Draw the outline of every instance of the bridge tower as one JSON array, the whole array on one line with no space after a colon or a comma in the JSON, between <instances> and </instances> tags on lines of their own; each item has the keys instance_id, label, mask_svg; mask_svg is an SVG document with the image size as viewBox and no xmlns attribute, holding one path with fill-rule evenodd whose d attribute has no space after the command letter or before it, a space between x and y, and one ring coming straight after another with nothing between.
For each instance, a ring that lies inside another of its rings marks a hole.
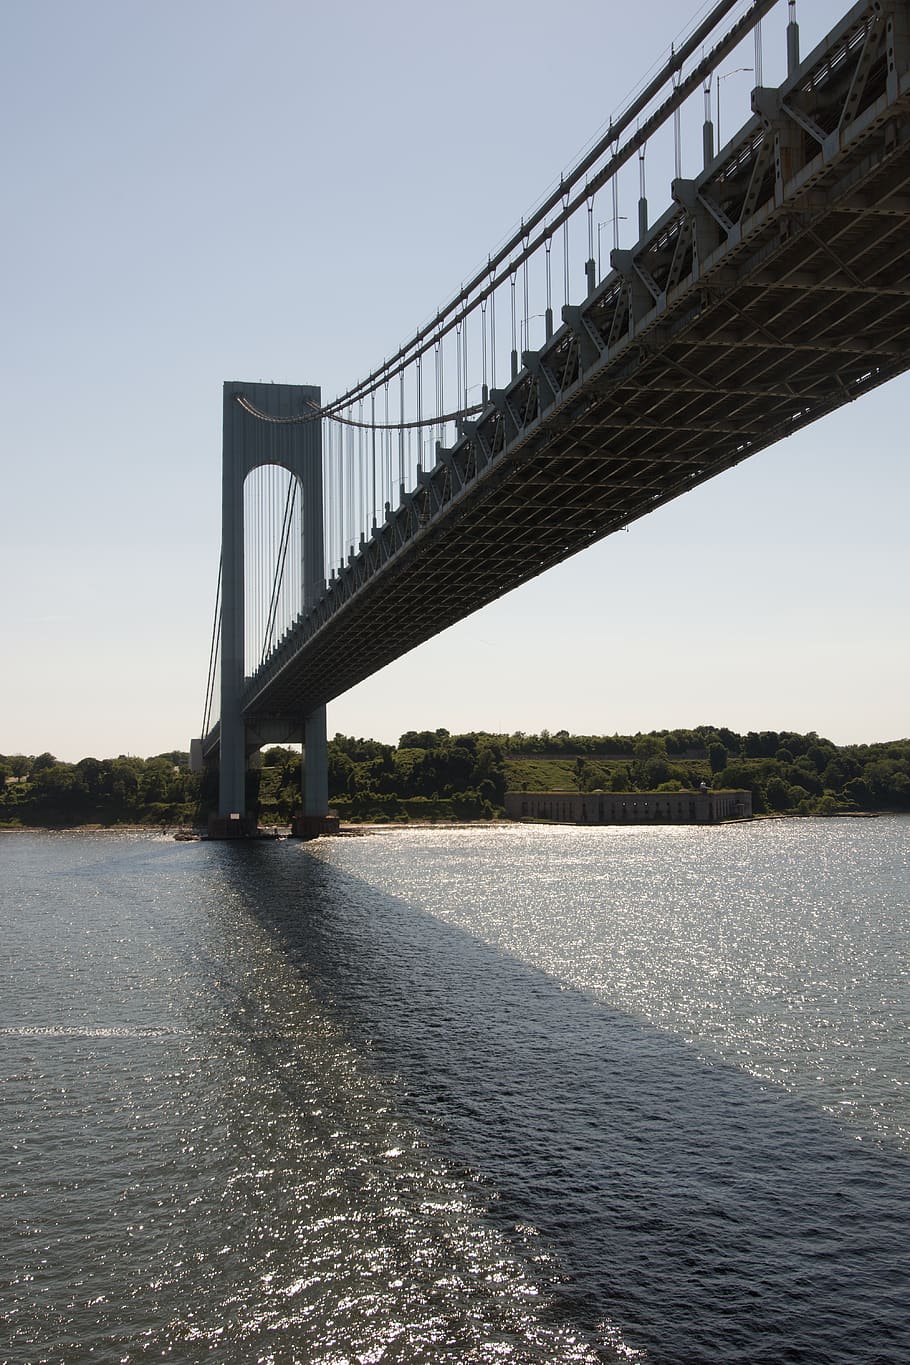
<instances>
[{"instance_id":1,"label":"bridge tower","mask_svg":"<svg viewBox=\"0 0 910 1365\"><path fill-rule=\"evenodd\" d=\"M221 694L218 815L210 819L210 833L219 836L252 832L256 820L246 809L246 774L249 755L268 743L304 742L302 817L295 821L296 833L318 833L326 818L328 798L326 715L325 705L301 716L274 715L250 725L244 719L242 699L245 672L244 539L244 483L249 473L264 465L280 465L299 481L302 505L302 613L316 601L324 587L323 506L321 421L313 418L321 403L320 389L310 385L225 382L223 403Z\"/></svg>"}]
</instances>

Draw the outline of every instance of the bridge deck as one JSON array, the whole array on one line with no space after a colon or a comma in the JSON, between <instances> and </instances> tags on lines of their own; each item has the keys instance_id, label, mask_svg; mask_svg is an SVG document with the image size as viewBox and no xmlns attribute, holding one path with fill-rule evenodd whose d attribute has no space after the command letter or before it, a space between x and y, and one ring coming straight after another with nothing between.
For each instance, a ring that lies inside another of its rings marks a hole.
<instances>
[{"instance_id":1,"label":"bridge deck","mask_svg":"<svg viewBox=\"0 0 910 1365\"><path fill-rule=\"evenodd\" d=\"M673 184L674 204L630 253L614 253L612 273L579 308L564 310L564 324L542 351L524 357L525 367L410 495L247 685L243 707L248 721L304 714L473 611L649 511L909 368L910 357L910 6L903 0L884 16L871 4L858 4L780 90L755 92L755 115L697 180Z\"/></svg>"}]
</instances>

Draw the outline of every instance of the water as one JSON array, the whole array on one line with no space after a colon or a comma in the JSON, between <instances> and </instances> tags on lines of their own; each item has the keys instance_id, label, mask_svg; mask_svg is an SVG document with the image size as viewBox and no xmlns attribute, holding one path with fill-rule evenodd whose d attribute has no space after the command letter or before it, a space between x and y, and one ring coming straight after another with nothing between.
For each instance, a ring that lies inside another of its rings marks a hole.
<instances>
[{"instance_id":1,"label":"water","mask_svg":"<svg viewBox=\"0 0 910 1365\"><path fill-rule=\"evenodd\" d=\"M0 1359L12 1365L50 1361L453 1362L793 1362L900 1365L910 1359L910 1095L908 963L910 820L776 822L723 828L419 830L306 845L178 844L144 835L8 835L0 837L0 1153Z\"/></svg>"}]
</instances>

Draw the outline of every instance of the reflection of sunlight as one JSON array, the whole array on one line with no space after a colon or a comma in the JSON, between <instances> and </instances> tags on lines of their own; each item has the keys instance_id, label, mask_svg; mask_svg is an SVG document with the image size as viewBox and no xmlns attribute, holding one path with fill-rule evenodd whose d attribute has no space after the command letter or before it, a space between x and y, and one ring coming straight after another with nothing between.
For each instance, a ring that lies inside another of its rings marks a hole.
<instances>
[{"instance_id":1,"label":"reflection of sunlight","mask_svg":"<svg viewBox=\"0 0 910 1365\"><path fill-rule=\"evenodd\" d=\"M718 1057L848 1120L850 1124L910 1148L910 1111L906 1087L888 1079L898 985L892 937L906 933L899 920L903 821L897 817L870 827L865 840L844 845L842 822L764 823L732 830L640 829L562 829L522 826L440 834L431 830L390 833L381 862L357 846L326 853L355 872L362 864L375 884L553 977L689 1041L707 1057ZM861 887L881 885L881 902L871 924ZM843 882L844 857L850 860L849 886ZM843 1103L844 1091L856 1095L850 1107Z\"/></svg>"},{"instance_id":2,"label":"reflection of sunlight","mask_svg":"<svg viewBox=\"0 0 910 1365\"><path fill-rule=\"evenodd\" d=\"M314 845L271 858L270 904L281 903L280 883L309 910L262 915L352 1038L370 1040L364 1059L394 1086L400 1107L425 1134L431 1149L476 1175L494 1223L522 1248L525 1264L550 1265L553 1303L594 1332L606 1305L629 1347L673 1360L679 1332L661 1303L670 1274L696 1337L692 1357L710 1358L733 1330L747 1359L751 1333L789 1333L767 1349L785 1354L797 1334L811 1359L815 1333L864 1331L876 1285L893 1273L893 1247L909 1244L894 1152L859 1143L830 1120L802 1076L792 1095L747 1073L750 1031L769 1011L730 1012L741 978L747 989L765 946L756 912L768 898L762 864L778 862L787 880L799 866L813 867L812 840L833 837L830 825L805 822L720 830L611 830L512 828L388 831L381 837ZM813 1318L780 1311L792 1298L794 1267L800 1283L812 1283ZM789 951L794 916L788 909L769 938L768 951ZM876 1245L860 1266L850 1227L874 1226ZM819 1228L838 1249L836 1269L816 1263ZM730 1286L741 1278L751 1286L749 1311L730 1305ZM891 1331L887 1298L868 1323L872 1338ZM634 968L615 975L628 937L635 948ZM754 892L740 905L737 892L752 879ZM731 1019L743 1026L721 1050ZM833 1282L856 1284L847 1302ZM878 865L883 850L864 846L866 856ZM703 982L698 961L717 967ZM678 887L678 899L662 897L661 888ZM630 1004L616 1004L619 981Z\"/></svg>"}]
</instances>

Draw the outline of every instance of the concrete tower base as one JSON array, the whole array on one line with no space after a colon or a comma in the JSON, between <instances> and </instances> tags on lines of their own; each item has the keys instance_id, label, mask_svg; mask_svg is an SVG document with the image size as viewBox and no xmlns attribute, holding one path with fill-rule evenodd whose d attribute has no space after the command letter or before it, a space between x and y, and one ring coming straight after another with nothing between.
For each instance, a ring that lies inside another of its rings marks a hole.
<instances>
[{"instance_id":1,"label":"concrete tower base","mask_svg":"<svg viewBox=\"0 0 910 1365\"><path fill-rule=\"evenodd\" d=\"M226 816L222 816L216 813L211 813L208 818L208 838L214 840L234 839L255 837L258 829L255 816L244 814L230 814Z\"/></svg>"},{"instance_id":2,"label":"concrete tower base","mask_svg":"<svg viewBox=\"0 0 910 1365\"><path fill-rule=\"evenodd\" d=\"M307 840L316 838L325 835L338 835L340 824L339 817L329 814L320 816L300 814L293 818L291 829L292 837Z\"/></svg>"}]
</instances>

